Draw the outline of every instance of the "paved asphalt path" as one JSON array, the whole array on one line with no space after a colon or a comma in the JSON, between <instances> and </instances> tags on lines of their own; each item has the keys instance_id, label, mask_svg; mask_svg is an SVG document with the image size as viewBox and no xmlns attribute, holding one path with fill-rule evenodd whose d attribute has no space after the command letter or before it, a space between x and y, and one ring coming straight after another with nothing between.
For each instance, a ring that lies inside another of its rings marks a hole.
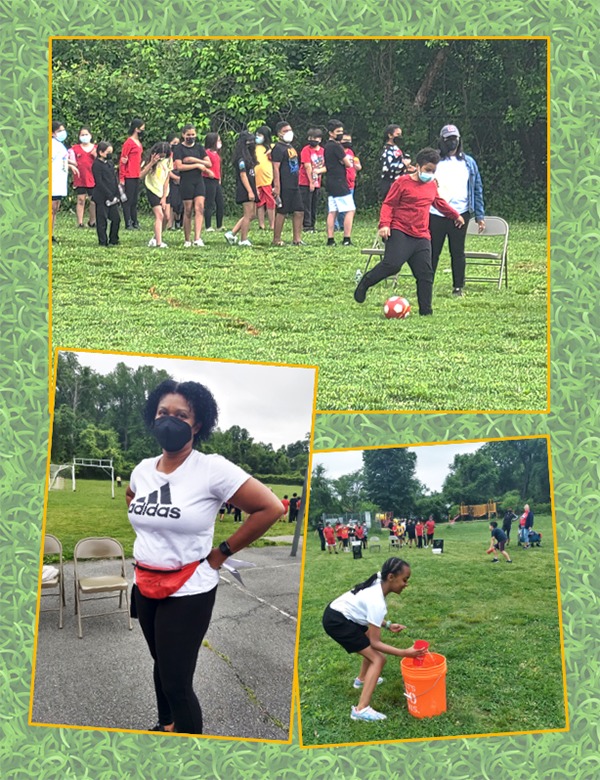
<instances>
[{"instance_id":1,"label":"paved asphalt path","mask_svg":"<svg viewBox=\"0 0 600 780\"><path fill-rule=\"evenodd\" d=\"M295 558L290 557L290 546L245 549L236 557L256 564L256 568L241 570L246 589L222 569L212 620L200 652L194 680L194 688L202 705L205 734L245 738L288 740L289 736L302 548ZM133 630L129 631L125 613L83 620L83 638L79 639L74 611L73 567L70 563L65 565L66 607L63 612L63 630L58 629L58 612L43 612L39 617L32 723L47 723L121 729L146 730L156 725L157 717L152 675L152 660L137 620L133 620ZM84 573L118 573L118 562L86 562ZM84 604L83 614L105 611L117 606L118 598ZM58 597L43 595L41 609L58 606ZM132 560L125 564L129 582L133 580Z\"/></svg>"}]
</instances>

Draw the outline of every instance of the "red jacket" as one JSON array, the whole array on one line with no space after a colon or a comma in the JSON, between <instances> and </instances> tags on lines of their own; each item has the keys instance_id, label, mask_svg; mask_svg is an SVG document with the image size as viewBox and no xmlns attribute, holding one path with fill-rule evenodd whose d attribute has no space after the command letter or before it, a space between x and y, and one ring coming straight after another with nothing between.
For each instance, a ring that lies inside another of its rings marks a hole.
<instances>
[{"instance_id":1,"label":"red jacket","mask_svg":"<svg viewBox=\"0 0 600 780\"><path fill-rule=\"evenodd\" d=\"M381 208L379 227L387 227L401 231L413 237L430 239L429 224L429 210L432 205L445 216L456 220L460 215L443 199L438 194L436 181L425 183L413 180L410 175L400 177L393 183Z\"/></svg>"},{"instance_id":2,"label":"red jacket","mask_svg":"<svg viewBox=\"0 0 600 780\"><path fill-rule=\"evenodd\" d=\"M123 183L125 178L140 178L141 161L143 150L142 146L137 144L130 136L123 146L119 166L119 180ZM122 158L127 157L127 163L123 163Z\"/></svg>"}]
</instances>

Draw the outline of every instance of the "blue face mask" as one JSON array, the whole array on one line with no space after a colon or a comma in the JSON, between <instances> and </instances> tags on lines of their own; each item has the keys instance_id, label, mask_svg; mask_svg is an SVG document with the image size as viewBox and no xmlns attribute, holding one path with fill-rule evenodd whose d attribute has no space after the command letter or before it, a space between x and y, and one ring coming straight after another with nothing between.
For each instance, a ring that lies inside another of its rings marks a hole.
<instances>
[{"instance_id":1,"label":"blue face mask","mask_svg":"<svg viewBox=\"0 0 600 780\"><path fill-rule=\"evenodd\" d=\"M426 183L430 182L435 178L435 174L433 173L423 172L419 171L418 173L420 181L424 183Z\"/></svg>"},{"instance_id":2,"label":"blue face mask","mask_svg":"<svg viewBox=\"0 0 600 780\"><path fill-rule=\"evenodd\" d=\"M62 130L58 132L57 131L56 137L58 141L63 142L67 137L67 132L66 130Z\"/></svg>"},{"instance_id":3,"label":"blue face mask","mask_svg":"<svg viewBox=\"0 0 600 780\"><path fill-rule=\"evenodd\" d=\"M256 135L255 138L255 143L258 144L262 144L264 140L264 137L261 135Z\"/></svg>"}]
</instances>

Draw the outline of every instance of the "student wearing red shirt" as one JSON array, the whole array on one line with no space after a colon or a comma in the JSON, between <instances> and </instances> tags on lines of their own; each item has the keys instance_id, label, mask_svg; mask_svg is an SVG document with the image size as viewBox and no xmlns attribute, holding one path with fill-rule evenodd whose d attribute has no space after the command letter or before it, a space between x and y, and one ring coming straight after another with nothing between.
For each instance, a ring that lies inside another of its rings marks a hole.
<instances>
[{"instance_id":1,"label":"student wearing red shirt","mask_svg":"<svg viewBox=\"0 0 600 780\"><path fill-rule=\"evenodd\" d=\"M327 523L323 530L323 534L325 538L326 544L327 549L330 555L333 551L336 555L338 552L335 548L336 544L334 531L330 524L331 523Z\"/></svg>"},{"instance_id":2,"label":"student wearing red shirt","mask_svg":"<svg viewBox=\"0 0 600 780\"><path fill-rule=\"evenodd\" d=\"M212 168L203 170L202 173L204 180L206 192L205 199L204 217L206 232L214 232L215 228L212 227L212 217L213 211L216 206L216 221L217 225L216 230L222 230L224 210L224 204L223 193L221 183L221 161L219 152L222 147L222 143L219 134L215 132L211 132L206 135L204 144L206 152L212 163Z\"/></svg>"},{"instance_id":3,"label":"student wearing red shirt","mask_svg":"<svg viewBox=\"0 0 600 780\"><path fill-rule=\"evenodd\" d=\"M279 519L285 522L286 517L288 513L289 505L290 503L287 495L285 495L281 502L283 505L285 510L283 514Z\"/></svg>"},{"instance_id":4,"label":"student wearing red shirt","mask_svg":"<svg viewBox=\"0 0 600 780\"><path fill-rule=\"evenodd\" d=\"M301 151L300 160L301 164L299 172L299 185L303 200L304 212L303 228L304 232L315 233L316 215L321 186L321 175L326 172L324 157L324 150L321 145L322 133L317 127L308 130L308 143Z\"/></svg>"},{"instance_id":5,"label":"student wearing red shirt","mask_svg":"<svg viewBox=\"0 0 600 780\"><path fill-rule=\"evenodd\" d=\"M142 140L145 132L145 122L139 118L134 118L131 123L129 129L129 137L122 148L119 166L119 180L124 187L127 200L123 202L123 207L126 229L131 230L140 228L138 221L137 207L139 195L141 161L143 152Z\"/></svg>"},{"instance_id":6,"label":"student wearing red shirt","mask_svg":"<svg viewBox=\"0 0 600 780\"><path fill-rule=\"evenodd\" d=\"M417 523L415 530L416 532L417 539L418 545L417 543L418 548L423 548L423 543L424 525L422 517Z\"/></svg>"},{"instance_id":7,"label":"student wearing red shirt","mask_svg":"<svg viewBox=\"0 0 600 780\"><path fill-rule=\"evenodd\" d=\"M343 525L340 530L340 536L342 541L343 547L343 552L349 552L349 543L348 541L349 537L349 533L347 525Z\"/></svg>"},{"instance_id":8,"label":"student wearing red shirt","mask_svg":"<svg viewBox=\"0 0 600 780\"><path fill-rule=\"evenodd\" d=\"M346 175L348 186L350 190L350 194L354 197L354 193L356 180L356 173L363 168L358 157L354 153L352 149L352 138L350 134L344 133L342 140L342 145L346 151L346 156L350 162L350 167L346 168ZM345 212L340 212L336 218L335 227L335 231L343 231Z\"/></svg>"},{"instance_id":9,"label":"student wearing red shirt","mask_svg":"<svg viewBox=\"0 0 600 780\"><path fill-rule=\"evenodd\" d=\"M353 296L358 303L363 303L368 289L382 280L399 272L407 261L417 282L417 292L420 315L432 315L433 269L431 259L431 237L429 231L429 209L432 204L444 215L453 219L457 227L464 225L464 219L440 197L434 179L437 164L441 158L435 149L427 148L418 152L415 172L398 178L392 185L382 206L379 227L379 234L385 242L385 253L381 262L361 278Z\"/></svg>"},{"instance_id":10,"label":"student wearing red shirt","mask_svg":"<svg viewBox=\"0 0 600 780\"><path fill-rule=\"evenodd\" d=\"M91 228L95 227L95 204L91 198L95 182L91 169L96 156L96 146L92 141L92 135L88 127L82 126L79 132L79 143L73 146L70 150L74 156L78 174L74 174L73 184L77 194L76 214L79 228L85 228L83 223L86 198L89 198L89 217L87 226Z\"/></svg>"},{"instance_id":11,"label":"student wearing red shirt","mask_svg":"<svg viewBox=\"0 0 600 780\"><path fill-rule=\"evenodd\" d=\"M427 542L425 546L428 547L432 542L434 534L435 524L434 519L433 521L433 516L430 516L428 520L425 525L426 527L427 538Z\"/></svg>"}]
</instances>

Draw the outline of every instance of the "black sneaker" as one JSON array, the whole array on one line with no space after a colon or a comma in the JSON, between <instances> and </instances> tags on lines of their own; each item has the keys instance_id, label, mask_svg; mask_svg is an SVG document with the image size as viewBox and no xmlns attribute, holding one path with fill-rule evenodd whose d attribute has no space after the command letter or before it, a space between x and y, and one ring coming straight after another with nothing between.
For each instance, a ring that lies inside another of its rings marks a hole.
<instances>
[{"instance_id":1,"label":"black sneaker","mask_svg":"<svg viewBox=\"0 0 600 780\"><path fill-rule=\"evenodd\" d=\"M352 246L352 243L350 237L344 237L342 246Z\"/></svg>"},{"instance_id":2,"label":"black sneaker","mask_svg":"<svg viewBox=\"0 0 600 780\"><path fill-rule=\"evenodd\" d=\"M336 243L334 238L328 238L327 242L327 246L336 246Z\"/></svg>"},{"instance_id":3,"label":"black sneaker","mask_svg":"<svg viewBox=\"0 0 600 780\"><path fill-rule=\"evenodd\" d=\"M128 223L125 229L128 230L135 230L135 228L133 224L132 223Z\"/></svg>"},{"instance_id":4,"label":"black sneaker","mask_svg":"<svg viewBox=\"0 0 600 780\"><path fill-rule=\"evenodd\" d=\"M134 230L140 230L142 229L139 223L138 222L134 222L132 226Z\"/></svg>"},{"instance_id":5,"label":"black sneaker","mask_svg":"<svg viewBox=\"0 0 600 780\"><path fill-rule=\"evenodd\" d=\"M455 297L464 297L463 293L462 288L454 288L452 292L452 295Z\"/></svg>"},{"instance_id":6,"label":"black sneaker","mask_svg":"<svg viewBox=\"0 0 600 780\"><path fill-rule=\"evenodd\" d=\"M354 292L354 298L357 303L363 303L365 300L368 287L365 285L364 281L365 277L363 277L357 286Z\"/></svg>"},{"instance_id":7,"label":"black sneaker","mask_svg":"<svg viewBox=\"0 0 600 780\"><path fill-rule=\"evenodd\" d=\"M511 563L513 563L512 559L510 559L506 562L509 563L513 564Z\"/></svg>"},{"instance_id":8,"label":"black sneaker","mask_svg":"<svg viewBox=\"0 0 600 780\"><path fill-rule=\"evenodd\" d=\"M494 559L490 562L494 563L499 562L499 559Z\"/></svg>"},{"instance_id":9,"label":"black sneaker","mask_svg":"<svg viewBox=\"0 0 600 780\"><path fill-rule=\"evenodd\" d=\"M79 223L81 224L78 224L78 228L83 229L85 229L85 227L83 223Z\"/></svg>"}]
</instances>

